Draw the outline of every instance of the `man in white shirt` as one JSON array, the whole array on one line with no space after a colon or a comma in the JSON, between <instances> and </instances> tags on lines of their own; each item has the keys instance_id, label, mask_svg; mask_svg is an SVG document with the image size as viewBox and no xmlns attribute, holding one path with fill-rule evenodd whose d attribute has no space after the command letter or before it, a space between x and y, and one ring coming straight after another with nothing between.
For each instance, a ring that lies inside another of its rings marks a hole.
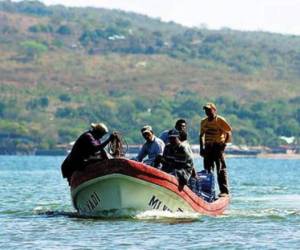
<instances>
[{"instance_id":1,"label":"man in white shirt","mask_svg":"<svg viewBox=\"0 0 300 250\"><path fill-rule=\"evenodd\" d=\"M146 141L143 145L139 152L137 157L136 158L137 161L142 162L142 161L146 164L152 166L154 166L154 162L157 156L158 155L162 155L164 150L165 145L163 141L157 137L155 135L153 132L152 127L148 125L145 125L141 130L142 135ZM149 157L145 160L143 159L147 156Z\"/></svg>"}]
</instances>

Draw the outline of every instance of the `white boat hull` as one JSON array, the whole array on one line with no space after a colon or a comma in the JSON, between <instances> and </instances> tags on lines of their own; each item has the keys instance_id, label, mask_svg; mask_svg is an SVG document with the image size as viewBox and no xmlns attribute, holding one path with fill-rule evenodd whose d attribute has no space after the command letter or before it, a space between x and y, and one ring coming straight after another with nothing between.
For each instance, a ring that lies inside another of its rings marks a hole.
<instances>
[{"instance_id":1,"label":"white boat hull","mask_svg":"<svg viewBox=\"0 0 300 250\"><path fill-rule=\"evenodd\" d=\"M112 174L100 177L99 177L86 182L81 185L72 191L72 198L74 206L82 216L100 216L109 210L109 212L114 211L114 212L123 211L140 212L149 210L172 211L170 212L183 211L192 212L193 210L186 201L175 193L158 185L120 174Z\"/></svg>"},{"instance_id":2,"label":"white boat hull","mask_svg":"<svg viewBox=\"0 0 300 250\"><path fill-rule=\"evenodd\" d=\"M229 204L229 197L223 197L210 203L195 194L186 185L181 187L175 177L155 168L138 162L125 159L111 159L88 165L83 171L76 171L72 176L70 184L73 204L75 208L81 216L96 217L115 215L125 216L147 211L152 210L175 212L179 211L186 212L195 212L208 215L221 215Z\"/></svg>"}]
</instances>

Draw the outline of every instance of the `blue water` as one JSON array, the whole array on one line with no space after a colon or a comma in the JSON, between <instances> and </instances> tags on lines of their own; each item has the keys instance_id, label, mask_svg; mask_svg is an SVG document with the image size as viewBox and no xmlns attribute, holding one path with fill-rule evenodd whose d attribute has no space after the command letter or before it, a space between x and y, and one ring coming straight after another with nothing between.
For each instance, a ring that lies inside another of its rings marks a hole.
<instances>
[{"instance_id":1,"label":"blue water","mask_svg":"<svg viewBox=\"0 0 300 250\"><path fill-rule=\"evenodd\" d=\"M113 219L85 219L77 216L72 206L67 183L60 176L60 165L64 157L8 156L0 156L0 249L300 249L300 160L286 160L243 158L233 158L227 159L232 197L231 205L225 215L217 217L200 216L196 214L143 213L133 218ZM197 160L198 169L201 170L201 162Z\"/></svg>"}]
</instances>

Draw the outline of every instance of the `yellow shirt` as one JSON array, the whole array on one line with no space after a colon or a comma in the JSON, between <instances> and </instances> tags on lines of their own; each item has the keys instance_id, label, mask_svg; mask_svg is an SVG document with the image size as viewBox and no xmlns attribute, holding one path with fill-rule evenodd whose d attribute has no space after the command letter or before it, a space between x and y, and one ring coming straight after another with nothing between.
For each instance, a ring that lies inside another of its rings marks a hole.
<instances>
[{"instance_id":1,"label":"yellow shirt","mask_svg":"<svg viewBox=\"0 0 300 250\"><path fill-rule=\"evenodd\" d=\"M211 121L209 121L207 117L205 118L201 121L200 130L200 135L204 135L204 139L205 143L223 143L228 142L227 137L228 139L228 134L230 135L232 129L230 125L228 124L224 118L218 115Z\"/></svg>"}]
</instances>

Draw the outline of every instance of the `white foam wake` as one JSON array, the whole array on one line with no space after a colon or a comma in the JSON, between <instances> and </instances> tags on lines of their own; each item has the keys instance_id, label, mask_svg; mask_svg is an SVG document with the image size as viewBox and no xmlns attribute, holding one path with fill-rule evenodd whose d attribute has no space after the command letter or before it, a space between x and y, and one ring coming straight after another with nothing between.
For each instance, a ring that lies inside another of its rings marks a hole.
<instances>
[{"instance_id":1,"label":"white foam wake","mask_svg":"<svg viewBox=\"0 0 300 250\"><path fill-rule=\"evenodd\" d=\"M191 212L175 212L165 211L153 210L149 210L137 214L134 218L146 220L161 219L197 219L201 216L200 215L199 213Z\"/></svg>"}]
</instances>

